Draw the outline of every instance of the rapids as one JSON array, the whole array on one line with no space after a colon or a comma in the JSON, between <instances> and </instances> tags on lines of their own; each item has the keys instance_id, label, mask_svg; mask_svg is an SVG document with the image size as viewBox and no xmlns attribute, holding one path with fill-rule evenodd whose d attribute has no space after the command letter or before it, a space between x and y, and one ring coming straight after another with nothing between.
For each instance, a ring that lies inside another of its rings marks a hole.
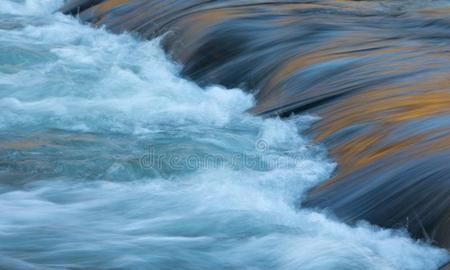
<instances>
[{"instance_id":1,"label":"rapids","mask_svg":"<svg viewBox=\"0 0 450 270\"><path fill-rule=\"evenodd\" d=\"M183 68L168 58L161 47L161 37L146 42L128 34L114 35L103 29L96 29L55 11L63 2L56 0L1 0L0 8L0 269L197 269L387 269L434 270L449 260L448 252L410 238L404 230L382 229L364 222L350 226L325 213L299 207L309 189L330 177L336 166L322 146L312 143L305 130L320 119L314 115L304 114L283 119L265 119L247 113L255 104L254 96L237 88L229 89L215 85L202 87L179 76Z\"/></svg>"}]
</instances>

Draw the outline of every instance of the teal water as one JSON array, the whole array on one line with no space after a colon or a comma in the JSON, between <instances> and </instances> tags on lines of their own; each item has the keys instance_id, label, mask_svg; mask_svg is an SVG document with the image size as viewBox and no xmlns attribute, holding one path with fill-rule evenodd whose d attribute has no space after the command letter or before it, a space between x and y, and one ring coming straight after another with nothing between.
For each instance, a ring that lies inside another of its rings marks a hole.
<instances>
[{"instance_id":1,"label":"teal water","mask_svg":"<svg viewBox=\"0 0 450 270\"><path fill-rule=\"evenodd\" d=\"M139 41L128 35L118 36L80 24L77 20L54 12L62 2L55 0L32 0L22 1L0 0L0 269L315 269L435 269L449 258L446 252L412 240L402 231L383 230L363 223L350 227L324 214L299 207L303 195L307 189L329 177L336 165L327 158L325 149L311 144L302 133L317 117L305 115L284 120L255 118L244 112L254 104L253 97L238 89L227 89L217 86L204 89L178 76L179 67L164 55L158 40Z\"/></svg>"}]
</instances>

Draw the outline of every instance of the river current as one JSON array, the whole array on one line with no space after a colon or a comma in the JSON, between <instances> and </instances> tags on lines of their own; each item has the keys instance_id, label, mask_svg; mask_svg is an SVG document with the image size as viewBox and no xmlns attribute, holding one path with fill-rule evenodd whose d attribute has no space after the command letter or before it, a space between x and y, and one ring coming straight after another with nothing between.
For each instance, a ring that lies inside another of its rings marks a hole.
<instances>
[{"instance_id":1,"label":"river current","mask_svg":"<svg viewBox=\"0 0 450 270\"><path fill-rule=\"evenodd\" d=\"M250 269L308 269L315 270L338 269L389 269L434 270L448 259L448 252L411 239L404 231L381 229L363 222L353 226L345 225L328 214L301 208L302 197L309 188L329 178L336 166L322 147L311 143L303 133L318 118L313 115L302 115L284 119L264 119L245 112L255 104L253 96L238 89L228 89L218 86L203 88L179 76L180 67L165 55L159 44L160 40L142 41L128 34L116 35L82 24L76 19L54 12L63 2L51 0L0 0L0 269Z\"/></svg>"}]
</instances>

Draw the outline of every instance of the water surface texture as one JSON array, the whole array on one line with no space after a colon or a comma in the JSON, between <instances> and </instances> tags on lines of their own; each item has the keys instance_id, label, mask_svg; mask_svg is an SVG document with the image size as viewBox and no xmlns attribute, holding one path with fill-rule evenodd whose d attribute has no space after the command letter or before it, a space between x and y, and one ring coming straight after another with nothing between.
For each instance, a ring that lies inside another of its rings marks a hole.
<instances>
[{"instance_id":1,"label":"water surface texture","mask_svg":"<svg viewBox=\"0 0 450 270\"><path fill-rule=\"evenodd\" d=\"M217 86L202 87L180 77L181 68L165 56L158 39L143 41L126 34L116 35L81 24L75 19L54 12L63 2L48 0L31 0L23 1L1 0L0 8L0 269L281 269L406 269L417 270L436 269L450 259L446 251L412 239L403 231L381 229L365 223L349 226L325 214L298 207L308 189L329 178L335 167L324 149L310 142L302 133L319 119L313 115L301 115L285 119L264 119L246 113L255 103L253 96L239 89L227 89Z\"/></svg>"},{"instance_id":2,"label":"water surface texture","mask_svg":"<svg viewBox=\"0 0 450 270\"><path fill-rule=\"evenodd\" d=\"M306 132L317 143L324 144L338 165L331 177L309 191L302 205L331 212L341 220L350 224L363 220L385 228L406 228L411 236L450 250L450 136L450 30L449 1L441 0L408 1L298 0L291 1L275 0L240 0L218 1L199 0L173 1L145 0L70 0L59 9L64 13L77 16L82 21L96 27L104 27L114 33L130 32L143 39L150 40L166 33L161 47L182 66L181 74L202 86L223 85L229 88L240 88L255 95L255 104L249 111L256 115L289 117L293 114L310 113L320 116L322 120L314 123Z\"/></svg>"}]
</instances>

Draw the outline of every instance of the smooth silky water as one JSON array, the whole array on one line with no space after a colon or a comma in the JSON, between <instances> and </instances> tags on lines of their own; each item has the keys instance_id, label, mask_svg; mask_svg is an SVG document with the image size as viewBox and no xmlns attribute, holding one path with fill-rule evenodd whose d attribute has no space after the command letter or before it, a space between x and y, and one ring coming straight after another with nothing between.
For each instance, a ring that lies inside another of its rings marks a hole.
<instances>
[{"instance_id":1,"label":"smooth silky water","mask_svg":"<svg viewBox=\"0 0 450 270\"><path fill-rule=\"evenodd\" d=\"M179 76L180 68L164 55L158 40L140 41L129 35L113 35L104 30L82 25L75 19L53 12L61 5L61 1L46 0L0 1L0 269L315 269L435 269L449 258L447 252L410 239L403 231L384 230L363 223L350 227L324 214L296 207L307 189L328 178L336 165L326 157L326 150L309 143L302 133L316 118L308 114L284 120L253 117L246 112L254 103L253 97L238 89L226 89L216 86L203 89Z\"/></svg>"}]
</instances>

